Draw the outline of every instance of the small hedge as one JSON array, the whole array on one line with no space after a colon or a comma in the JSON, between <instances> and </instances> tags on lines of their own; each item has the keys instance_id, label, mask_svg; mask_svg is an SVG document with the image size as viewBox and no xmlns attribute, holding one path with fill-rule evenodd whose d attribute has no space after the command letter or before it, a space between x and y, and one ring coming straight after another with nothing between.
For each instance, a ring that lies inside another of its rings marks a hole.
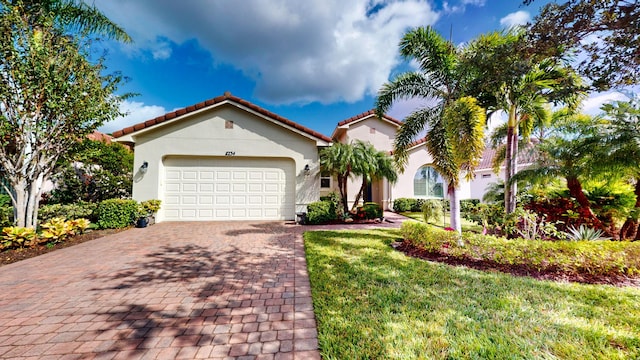
<instances>
[{"instance_id":1,"label":"small hedge","mask_svg":"<svg viewBox=\"0 0 640 360\"><path fill-rule=\"evenodd\" d=\"M109 199L99 203L94 213L98 227L102 229L107 229L124 228L131 225L137 219L138 213L138 204L135 200L127 199Z\"/></svg>"},{"instance_id":2,"label":"small hedge","mask_svg":"<svg viewBox=\"0 0 640 360\"><path fill-rule=\"evenodd\" d=\"M383 211L380 205L374 202L368 202L364 203L362 207L358 209L358 214L362 214L361 217L368 220L377 219L382 218L383 214Z\"/></svg>"},{"instance_id":3,"label":"small hedge","mask_svg":"<svg viewBox=\"0 0 640 360\"><path fill-rule=\"evenodd\" d=\"M640 242L594 241L550 241L515 239L509 239L466 232L462 234L462 247L458 242L459 234L452 231L446 231L417 221L407 221L402 224L401 231L403 238L418 247L431 252L440 253L454 258L487 261L504 265L519 265L528 266L539 271L561 272L575 275L584 274L611 276L640 276Z\"/></svg>"},{"instance_id":4,"label":"small hedge","mask_svg":"<svg viewBox=\"0 0 640 360\"><path fill-rule=\"evenodd\" d=\"M38 218L40 223L47 222L54 218L62 218L66 220L85 218L95 220L93 214L99 204L96 203L82 202L71 204L53 204L40 206L38 213Z\"/></svg>"},{"instance_id":5,"label":"small hedge","mask_svg":"<svg viewBox=\"0 0 640 360\"><path fill-rule=\"evenodd\" d=\"M337 220L337 214L334 202L325 200L311 203L307 205L307 224L325 224L335 220Z\"/></svg>"}]
</instances>

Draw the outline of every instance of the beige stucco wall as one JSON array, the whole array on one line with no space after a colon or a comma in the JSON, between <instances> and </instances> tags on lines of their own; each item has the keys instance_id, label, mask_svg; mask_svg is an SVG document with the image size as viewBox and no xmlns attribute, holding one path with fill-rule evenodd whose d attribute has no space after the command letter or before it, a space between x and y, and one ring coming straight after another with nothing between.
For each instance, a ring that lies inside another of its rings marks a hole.
<instances>
[{"instance_id":1,"label":"beige stucco wall","mask_svg":"<svg viewBox=\"0 0 640 360\"><path fill-rule=\"evenodd\" d=\"M291 158L295 164L296 211L306 211L306 205L319 199L319 175L318 152L316 141L233 105L225 104L194 115L141 133L135 137L135 152L133 198L139 201L150 199L163 199L165 170L163 164L163 159L168 156L202 156L225 157L227 153L234 153L234 157L253 158L267 157L278 158ZM144 160L149 163L148 171L143 175L139 170ZM225 129L225 120L233 121L233 129ZM309 175L305 175L304 167L308 164L311 170ZM163 220L162 208L158 214L158 222ZM294 218L295 214L290 214L290 219Z\"/></svg>"},{"instance_id":2,"label":"beige stucco wall","mask_svg":"<svg viewBox=\"0 0 640 360\"><path fill-rule=\"evenodd\" d=\"M409 151L409 156L407 165L404 170L404 173L400 174L397 183L392 186L390 198L391 198L391 207L392 205L392 200L399 198L420 198L414 195L414 179L415 175L420 168L433 162L433 159L427 150L426 146L422 145L414 148ZM459 195L460 199L467 199L471 198L471 189L470 182L463 179L461 179L459 190ZM445 198L446 196L446 184L445 186Z\"/></svg>"},{"instance_id":3,"label":"beige stucco wall","mask_svg":"<svg viewBox=\"0 0 640 360\"><path fill-rule=\"evenodd\" d=\"M352 141L359 140L371 143L378 150L390 152L393 148L393 144L398 126L379 119L377 117L371 116L371 117L349 124L348 128L344 134L336 140L342 142L347 143ZM387 198L385 189L389 189L385 181L380 181L372 183L372 200L380 204L386 208ZM360 189L362 182L362 177L355 177L347 182L349 206L352 206L357 194Z\"/></svg>"},{"instance_id":4,"label":"beige stucco wall","mask_svg":"<svg viewBox=\"0 0 640 360\"><path fill-rule=\"evenodd\" d=\"M500 180L504 180L504 168L500 170L500 174L498 175L495 174L492 169L485 169L476 171L474 180L471 182L470 187L471 194L470 195L471 198L481 200L490 184L496 183Z\"/></svg>"}]
</instances>

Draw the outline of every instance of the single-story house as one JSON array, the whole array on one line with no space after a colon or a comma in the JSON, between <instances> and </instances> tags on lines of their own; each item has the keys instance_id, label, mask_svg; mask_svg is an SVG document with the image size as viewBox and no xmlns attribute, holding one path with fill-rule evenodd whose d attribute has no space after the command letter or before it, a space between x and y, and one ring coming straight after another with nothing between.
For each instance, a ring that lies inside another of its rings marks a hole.
<instances>
[{"instance_id":1,"label":"single-story house","mask_svg":"<svg viewBox=\"0 0 640 360\"><path fill-rule=\"evenodd\" d=\"M336 190L335 180L319 171L319 150L336 142L349 142L356 139L370 142L379 150L391 152L396 132L403 122L387 116L379 119L372 110L338 123L331 138L230 94L226 94L114 132L114 140L132 147L135 153L133 196L136 200L160 199L163 203L156 221L251 220L294 220L297 212L304 212L308 204L318 200L320 196ZM409 164L394 185L384 180L376 181L367 189L366 200L380 203L386 209L392 208L393 200L401 197L416 198L441 198L445 195L443 181L439 174L429 165L432 161L422 141L418 141L409 148ZM483 171L478 182L462 182L460 198L482 198L486 180ZM354 179L348 183L348 192L352 203L362 181Z\"/></svg>"}]
</instances>

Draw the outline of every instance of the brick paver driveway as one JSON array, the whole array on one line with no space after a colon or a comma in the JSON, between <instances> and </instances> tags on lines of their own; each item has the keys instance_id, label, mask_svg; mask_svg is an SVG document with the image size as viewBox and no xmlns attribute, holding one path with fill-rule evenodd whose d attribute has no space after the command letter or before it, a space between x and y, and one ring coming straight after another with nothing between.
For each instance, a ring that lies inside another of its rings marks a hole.
<instances>
[{"instance_id":1,"label":"brick paver driveway","mask_svg":"<svg viewBox=\"0 0 640 360\"><path fill-rule=\"evenodd\" d=\"M0 358L21 359L91 359L164 359L183 358L310 359L319 358L317 336L301 236L301 227L279 223L161 223L145 229L133 229L0 268Z\"/></svg>"}]
</instances>

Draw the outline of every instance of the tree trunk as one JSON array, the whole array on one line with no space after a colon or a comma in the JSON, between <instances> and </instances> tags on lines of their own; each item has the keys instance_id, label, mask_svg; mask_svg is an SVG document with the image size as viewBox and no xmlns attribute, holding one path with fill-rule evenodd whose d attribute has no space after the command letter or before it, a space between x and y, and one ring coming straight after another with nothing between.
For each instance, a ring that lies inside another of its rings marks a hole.
<instances>
[{"instance_id":1,"label":"tree trunk","mask_svg":"<svg viewBox=\"0 0 640 360\"><path fill-rule=\"evenodd\" d=\"M360 199L364 197L364 191L366 190L367 182L366 177L363 176L362 184L360 189L355 199L354 203L352 207L352 210L355 210L360 200Z\"/></svg>"},{"instance_id":2,"label":"tree trunk","mask_svg":"<svg viewBox=\"0 0 640 360\"><path fill-rule=\"evenodd\" d=\"M343 210L345 215L348 214L349 209L348 208L347 189L346 187L347 177L340 175L338 175L338 186L342 202Z\"/></svg>"},{"instance_id":3,"label":"tree trunk","mask_svg":"<svg viewBox=\"0 0 640 360\"><path fill-rule=\"evenodd\" d=\"M509 110L509 114L506 149L505 164L505 212L509 214L515 211L516 205L517 184L515 182L509 185L510 179L517 173L518 133L516 107L512 105Z\"/></svg>"},{"instance_id":4,"label":"tree trunk","mask_svg":"<svg viewBox=\"0 0 640 360\"><path fill-rule=\"evenodd\" d=\"M454 187L450 182L448 185L448 193L450 201L450 227L459 233L461 233L461 225L460 202L458 189Z\"/></svg>"},{"instance_id":5,"label":"tree trunk","mask_svg":"<svg viewBox=\"0 0 640 360\"><path fill-rule=\"evenodd\" d=\"M44 176L41 174L36 177L36 180L29 183L24 179L12 179L10 176L8 180L11 184L13 191L13 195L14 217L16 226L21 227L25 227L36 228L37 224L37 218L40 198L45 180Z\"/></svg>"},{"instance_id":6,"label":"tree trunk","mask_svg":"<svg viewBox=\"0 0 640 360\"><path fill-rule=\"evenodd\" d=\"M600 229L606 232L608 230L603 227L601 222L595 215L591 209L589 200L584 193L580 181L575 177L567 177L566 180L570 195L576 199L582 211L588 214L592 221L595 228Z\"/></svg>"},{"instance_id":7,"label":"tree trunk","mask_svg":"<svg viewBox=\"0 0 640 360\"><path fill-rule=\"evenodd\" d=\"M621 228L620 233L620 240L629 239L640 240L640 228L638 228L638 223L637 219L631 218L627 218L624 224ZM636 212L640 211L640 179L638 179L635 184L635 188L634 192L636 196L636 200L634 209Z\"/></svg>"}]
</instances>

